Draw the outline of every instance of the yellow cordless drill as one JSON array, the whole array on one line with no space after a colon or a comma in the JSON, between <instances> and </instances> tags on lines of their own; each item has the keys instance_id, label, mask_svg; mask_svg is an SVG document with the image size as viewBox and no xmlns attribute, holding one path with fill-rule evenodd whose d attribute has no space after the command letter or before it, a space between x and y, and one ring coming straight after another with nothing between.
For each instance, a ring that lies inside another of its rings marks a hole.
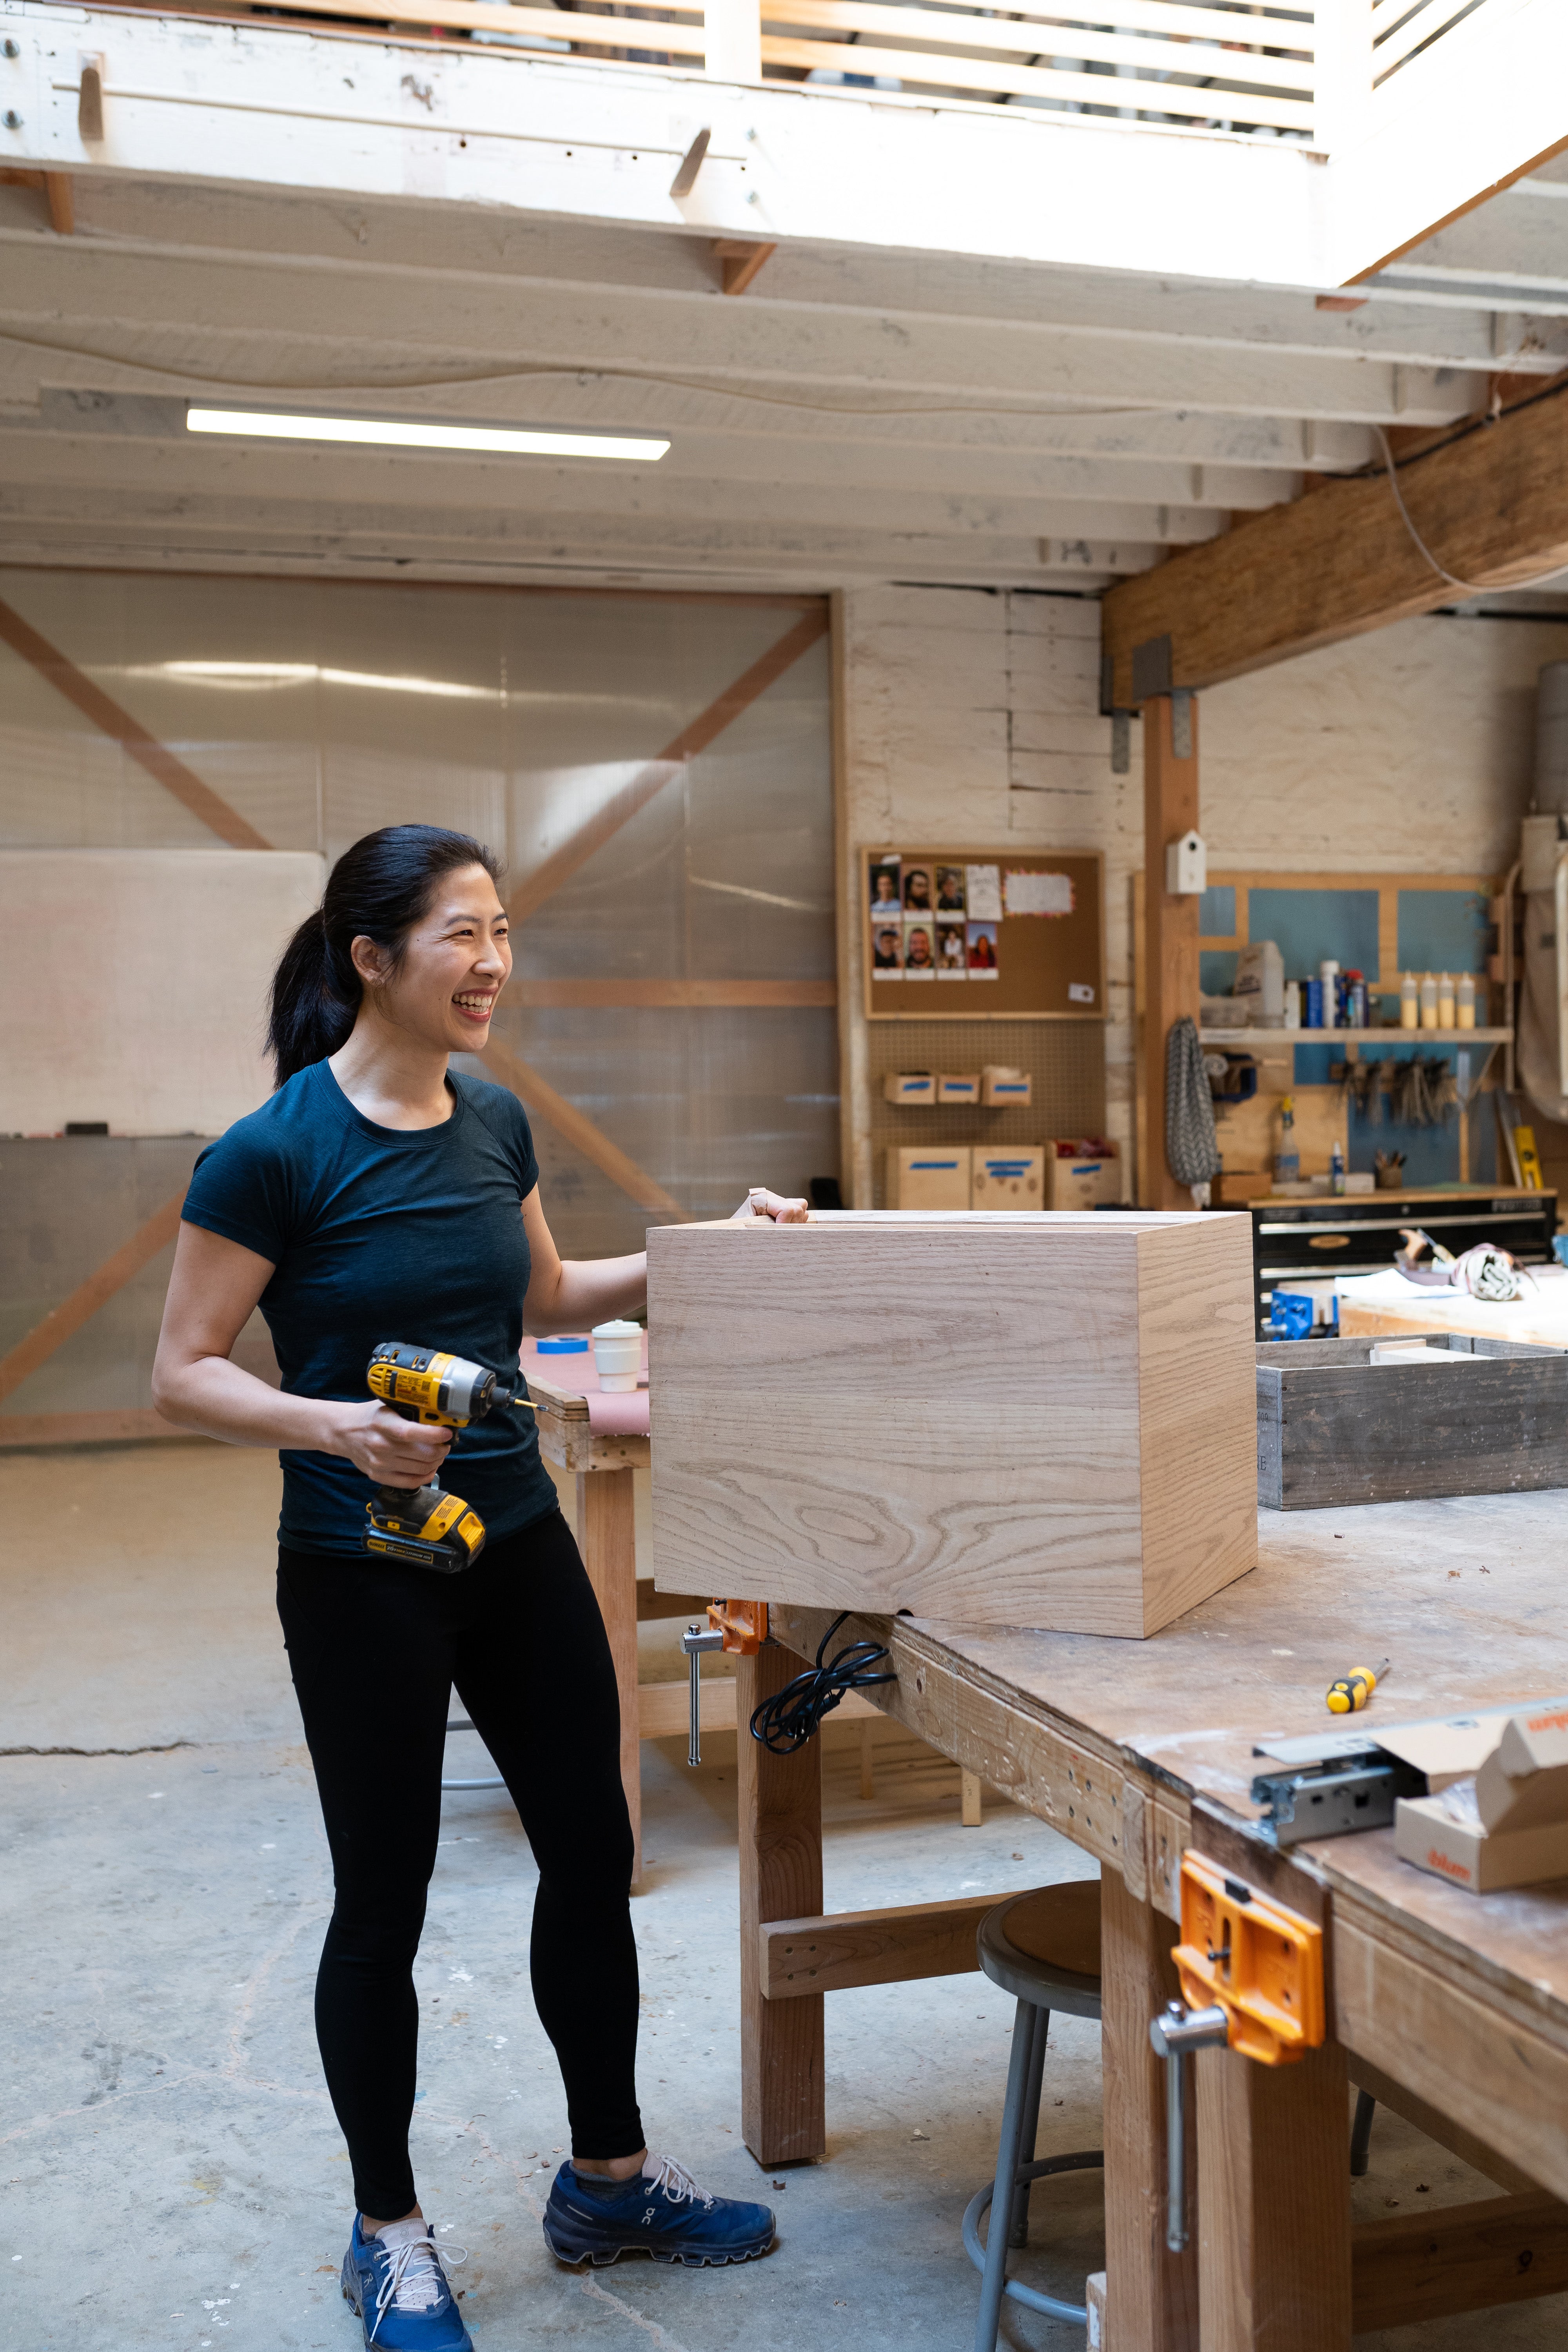
<instances>
[{"instance_id":1,"label":"yellow cordless drill","mask_svg":"<svg viewBox=\"0 0 1568 2352\"><path fill-rule=\"evenodd\" d=\"M383 1342L374 1349L366 1378L371 1391L407 1421L460 1430L472 1422L512 1406L535 1411L531 1402L517 1394L522 1376L509 1383L489 1370L451 1354L395 1342ZM381 1486L366 1507L369 1523L363 1534L364 1549L444 1573L456 1573L473 1564L483 1549L487 1534L479 1515L459 1496L444 1492L436 1478L416 1490Z\"/></svg>"}]
</instances>

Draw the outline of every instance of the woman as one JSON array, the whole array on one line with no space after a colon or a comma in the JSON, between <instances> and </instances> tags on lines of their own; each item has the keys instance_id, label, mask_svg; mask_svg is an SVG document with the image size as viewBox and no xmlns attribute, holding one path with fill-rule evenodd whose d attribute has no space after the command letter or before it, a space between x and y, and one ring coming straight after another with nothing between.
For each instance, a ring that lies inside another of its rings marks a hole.
<instances>
[{"instance_id":1,"label":"woman","mask_svg":"<svg viewBox=\"0 0 1568 2352\"><path fill-rule=\"evenodd\" d=\"M342 2282L371 2342L391 2352L472 2352L412 2179L406 2137L415 2096L417 2012L412 1973L438 1836L443 1738L453 1683L515 1800L540 1872L530 1952L533 1996L565 2083L574 2153L554 2181L543 2228L558 2257L602 2262L641 2247L661 2261L721 2264L765 2252L774 2231L767 2208L707 2196L678 2164L648 2157L634 2088L638 1975L628 1907L633 1841L619 1773L617 1693L604 1624L525 1410L495 1415L463 1433L458 1488L484 1519L489 1540L473 1567L452 1577L364 1552L365 1505L374 1486L421 1486L441 1471L453 1433L406 1423L365 1390L370 1350L384 1339L437 1347L507 1371L525 1329L545 1334L635 1312L646 1304L646 1256L563 1264L544 1219L527 1117L510 1092L448 1071L448 1055L481 1049L512 961L491 856L466 835L405 824L366 835L333 866L321 908L295 933L275 974L269 1036L278 1091L200 1156L186 1199L153 1379L156 1405L170 1421L233 1444L279 1446L284 1475L277 1599L332 1854L336 1899L318 1974L315 2021L329 2088L353 2162L357 2208ZM233 1344L258 1303L276 1343L281 1393L230 1361ZM758 1193L742 1213L803 1218L805 1205Z\"/></svg>"}]
</instances>

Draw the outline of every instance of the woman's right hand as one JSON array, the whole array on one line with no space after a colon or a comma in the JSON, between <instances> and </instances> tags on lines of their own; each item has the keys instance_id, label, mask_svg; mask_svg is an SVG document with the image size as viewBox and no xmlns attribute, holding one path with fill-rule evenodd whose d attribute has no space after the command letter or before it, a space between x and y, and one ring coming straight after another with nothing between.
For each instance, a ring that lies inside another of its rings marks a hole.
<instances>
[{"instance_id":1,"label":"woman's right hand","mask_svg":"<svg viewBox=\"0 0 1568 2352\"><path fill-rule=\"evenodd\" d=\"M374 1484L407 1489L422 1486L437 1477L457 1433L449 1428L409 1422L377 1400L360 1405L334 1405L334 1442L330 1450L348 1457Z\"/></svg>"}]
</instances>

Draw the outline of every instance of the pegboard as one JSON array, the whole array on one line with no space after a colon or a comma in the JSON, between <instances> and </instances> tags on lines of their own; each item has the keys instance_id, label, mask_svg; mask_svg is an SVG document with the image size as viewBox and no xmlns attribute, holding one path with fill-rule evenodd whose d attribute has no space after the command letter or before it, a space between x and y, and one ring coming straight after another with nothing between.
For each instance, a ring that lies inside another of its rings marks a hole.
<instances>
[{"instance_id":1,"label":"pegboard","mask_svg":"<svg viewBox=\"0 0 1568 2352\"><path fill-rule=\"evenodd\" d=\"M971 1143L990 1147L1037 1144L1046 1139L1102 1133L1105 1116L1105 1061L1102 1026L1025 1020L902 1020L868 1033L874 1207L885 1208L885 1156L889 1146ZM906 1107L887 1102L881 1087L886 1073L913 1070L955 1073L977 1071L987 1064L1005 1064L1028 1071L1033 1078L1033 1100L1027 1108L987 1108L973 1105Z\"/></svg>"}]
</instances>

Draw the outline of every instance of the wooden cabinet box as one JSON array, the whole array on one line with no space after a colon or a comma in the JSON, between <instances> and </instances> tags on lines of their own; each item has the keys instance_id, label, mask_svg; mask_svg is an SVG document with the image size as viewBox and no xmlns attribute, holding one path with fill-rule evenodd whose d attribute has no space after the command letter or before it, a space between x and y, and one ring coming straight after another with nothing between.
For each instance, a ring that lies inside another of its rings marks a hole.
<instances>
[{"instance_id":1,"label":"wooden cabinet box","mask_svg":"<svg viewBox=\"0 0 1568 2352\"><path fill-rule=\"evenodd\" d=\"M1449 1365L1421 1358L1372 1363L1372 1351L1412 1343L1369 1337L1258 1343L1258 1502L1266 1508L1290 1509L1568 1486L1568 1351L1441 1330L1420 1336L1419 1345L1461 1359Z\"/></svg>"},{"instance_id":2,"label":"wooden cabinet box","mask_svg":"<svg viewBox=\"0 0 1568 2352\"><path fill-rule=\"evenodd\" d=\"M1143 1637L1253 1567L1257 1555L1250 1224L1245 1216L1141 1213L918 1215L843 1212L797 1225L689 1224L649 1232L649 1308L655 1572L659 1588L1032 1628Z\"/></svg>"}]
</instances>

